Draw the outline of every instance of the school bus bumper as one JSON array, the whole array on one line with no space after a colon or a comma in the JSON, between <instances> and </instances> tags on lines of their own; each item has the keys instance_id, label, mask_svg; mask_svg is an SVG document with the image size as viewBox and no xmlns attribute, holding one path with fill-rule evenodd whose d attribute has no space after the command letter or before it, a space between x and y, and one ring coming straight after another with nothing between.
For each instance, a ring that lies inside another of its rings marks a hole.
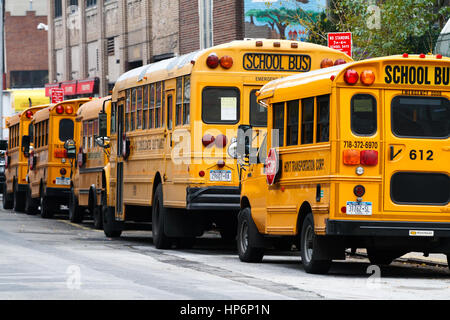
<instances>
[{"instance_id":1,"label":"school bus bumper","mask_svg":"<svg viewBox=\"0 0 450 320\"><path fill-rule=\"evenodd\" d=\"M366 221L344 220L327 220L326 233L328 235L343 236L371 236L388 237L392 236L397 237L412 237L416 236L425 237L446 238L450 238L450 223L430 222L412 222L408 221L404 222L390 221Z\"/></svg>"},{"instance_id":2,"label":"school bus bumper","mask_svg":"<svg viewBox=\"0 0 450 320\"><path fill-rule=\"evenodd\" d=\"M240 210L240 194L239 187L211 186L213 187L200 187L202 188L195 187L187 188L187 197L186 201L188 210L227 210L236 211Z\"/></svg>"}]
</instances>

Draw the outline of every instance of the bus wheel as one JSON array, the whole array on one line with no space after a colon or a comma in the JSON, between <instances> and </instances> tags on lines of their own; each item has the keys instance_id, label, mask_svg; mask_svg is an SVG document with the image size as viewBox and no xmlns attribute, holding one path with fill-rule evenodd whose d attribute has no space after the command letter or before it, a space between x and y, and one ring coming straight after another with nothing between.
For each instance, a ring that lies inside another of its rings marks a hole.
<instances>
[{"instance_id":1,"label":"bus wheel","mask_svg":"<svg viewBox=\"0 0 450 320\"><path fill-rule=\"evenodd\" d=\"M102 206L94 206L92 215L93 215L94 224L94 228L98 230L101 230L103 227L103 223L102 210Z\"/></svg>"},{"instance_id":2,"label":"bus wheel","mask_svg":"<svg viewBox=\"0 0 450 320\"><path fill-rule=\"evenodd\" d=\"M176 247L179 249L190 249L194 246L196 239L195 237L188 237L186 238L177 238L176 241Z\"/></svg>"},{"instance_id":3,"label":"bus wheel","mask_svg":"<svg viewBox=\"0 0 450 320\"><path fill-rule=\"evenodd\" d=\"M115 218L114 208L113 207L109 207L106 205L102 206L103 225L103 229L106 236L110 238L115 238L120 237L123 229L123 222L116 221Z\"/></svg>"},{"instance_id":4,"label":"bus wheel","mask_svg":"<svg viewBox=\"0 0 450 320\"><path fill-rule=\"evenodd\" d=\"M41 191L40 204L40 214L42 218L44 218L48 219L53 217L53 211L51 210L49 201L48 197L45 192L44 190L42 193Z\"/></svg>"},{"instance_id":5,"label":"bus wheel","mask_svg":"<svg viewBox=\"0 0 450 320\"><path fill-rule=\"evenodd\" d=\"M401 252L393 251L376 249L372 247L368 247L370 248L367 248L367 252L368 258L371 264L376 265L388 265L392 263L395 259L403 255L405 253Z\"/></svg>"},{"instance_id":6,"label":"bus wheel","mask_svg":"<svg viewBox=\"0 0 450 320\"><path fill-rule=\"evenodd\" d=\"M314 231L314 222L312 213L308 213L303 223L301 231L300 242L300 247L302 262L304 268L307 273L320 274L326 274L329 270L331 266L331 260L318 260L315 256L315 251L319 249L319 243L316 235Z\"/></svg>"},{"instance_id":7,"label":"bus wheel","mask_svg":"<svg viewBox=\"0 0 450 320\"><path fill-rule=\"evenodd\" d=\"M38 213L38 203L36 203L37 201L32 198L31 194L31 190L28 186L25 196L25 209L26 213L30 215L34 215Z\"/></svg>"},{"instance_id":8,"label":"bus wheel","mask_svg":"<svg viewBox=\"0 0 450 320\"><path fill-rule=\"evenodd\" d=\"M24 212L25 206L25 196L23 192L19 192L18 189L18 185L16 184L14 184L13 203L14 211L19 212Z\"/></svg>"},{"instance_id":9,"label":"bus wheel","mask_svg":"<svg viewBox=\"0 0 450 320\"><path fill-rule=\"evenodd\" d=\"M153 206L152 207L152 229L153 243L157 249L167 249L171 248L172 240L164 234L164 217L168 209L164 207L163 203L163 199L162 184L159 184L156 189Z\"/></svg>"},{"instance_id":10,"label":"bus wheel","mask_svg":"<svg viewBox=\"0 0 450 320\"><path fill-rule=\"evenodd\" d=\"M251 245L252 241L253 233L256 230L252 230L252 223L251 212L250 208L246 208L241 211L238 217L237 238L237 244L239 259L244 262L251 262L256 263L262 261L264 254L264 248L260 247L255 247Z\"/></svg>"},{"instance_id":11,"label":"bus wheel","mask_svg":"<svg viewBox=\"0 0 450 320\"><path fill-rule=\"evenodd\" d=\"M12 209L13 207L13 195L7 193L7 188L6 184L7 183L3 184L3 209Z\"/></svg>"},{"instance_id":12,"label":"bus wheel","mask_svg":"<svg viewBox=\"0 0 450 320\"><path fill-rule=\"evenodd\" d=\"M450 253L448 253L446 254L447 258L448 267L450 270Z\"/></svg>"},{"instance_id":13,"label":"bus wheel","mask_svg":"<svg viewBox=\"0 0 450 320\"><path fill-rule=\"evenodd\" d=\"M69 220L72 222L77 223L81 223L83 220L83 210L79 205L77 196L75 194L73 189L72 188L70 193L69 200Z\"/></svg>"}]
</instances>

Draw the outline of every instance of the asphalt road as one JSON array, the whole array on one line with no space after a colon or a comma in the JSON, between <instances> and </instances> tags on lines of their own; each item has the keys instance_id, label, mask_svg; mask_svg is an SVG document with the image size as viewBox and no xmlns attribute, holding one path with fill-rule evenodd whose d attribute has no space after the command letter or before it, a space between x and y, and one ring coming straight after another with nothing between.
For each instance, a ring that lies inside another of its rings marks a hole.
<instances>
[{"instance_id":1,"label":"asphalt road","mask_svg":"<svg viewBox=\"0 0 450 320\"><path fill-rule=\"evenodd\" d=\"M446 267L394 262L391 266L379 268L371 265L364 257L350 257L345 261L335 261L328 275L311 275L304 272L298 252L268 253L261 264L247 264L239 261L234 245L224 244L216 233L209 233L199 239L192 250L156 250L152 244L151 231L125 231L120 239L107 239L101 231L94 230L91 220L79 225L70 223L64 215L48 220L11 211L0 210L0 299L33 299L147 299L178 300L182 299L205 300L260 300L273 299L277 300L344 299L354 300L383 299L448 299L450 295L450 270Z\"/></svg>"}]
</instances>

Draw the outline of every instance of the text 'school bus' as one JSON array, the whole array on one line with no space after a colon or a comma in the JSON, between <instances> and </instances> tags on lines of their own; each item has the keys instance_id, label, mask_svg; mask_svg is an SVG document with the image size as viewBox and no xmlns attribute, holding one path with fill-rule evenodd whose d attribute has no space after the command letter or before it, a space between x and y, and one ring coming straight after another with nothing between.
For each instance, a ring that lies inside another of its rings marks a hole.
<instances>
[{"instance_id":1,"label":"text 'school bus'","mask_svg":"<svg viewBox=\"0 0 450 320\"><path fill-rule=\"evenodd\" d=\"M49 105L42 105L40 106L34 106L12 116L6 122L6 126L9 131L8 149L5 158L5 163L6 169L5 171L6 181L3 192L3 209L9 209L14 208L15 211L21 212L25 211L25 200L28 189L28 184L26 179L28 168L28 160L29 152L28 150L30 143L28 136L29 129L33 114Z\"/></svg>"},{"instance_id":2,"label":"text 'school bus'","mask_svg":"<svg viewBox=\"0 0 450 320\"><path fill-rule=\"evenodd\" d=\"M71 185L71 161L74 160L68 158L64 145L67 140L72 140L76 137L74 133L80 130L79 125L75 120L78 109L81 105L91 100L86 98L68 100L52 105L35 113L32 120L33 128L29 135L33 145L30 151L28 166L28 184L30 191L26 199L27 212L36 212L40 206L40 215L44 218L51 218L53 214L59 211L62 205L67 206L69 202L70 189Z\"/></svg>"},{"instance_id":3,"label":"text 'school bus'","mask_svg":"<svg viewBox=\"0 0 450 320\"><path fill-rule=\"evenodd\" d=\"M112 94L113 111L111 129L111 185L108 204L108 213L105 217L106 224L105 231L108 236L119 235L124 221L152 221L153 242L157 248L166 248L177 242L184 246L215 224L224 238L234 238L239 208L239 178L234 157L237 126L241 123L252 123L255 127L265 131L267 110L257 105L255 92L268 81L295 73L308 71L352 60L343 53L323 46L289 41L249 40L228 43L138 68L123 75L117 81Z\"/></svg>"},{"instance_id":4,"label":"text 'school bus'","mask_svg":"<svg viewBox=\"0 0 450 320\"><path fill-rule=\"evenodd\" d=\"M69 204L69 217L72 222L82 222L86 209L94 219L94 225L96 229L102 229L101 203L106 204L107 180L109 177L109 141L108 143L111 103L111 96L106 98L96 99L86 103L78 109L76 120L80 125L80 130L74 134L79 136L75 140L80 142L77 156L77 160L74 166ZM104 128L99 126L104 123Z\"/></svg>"},{"instance_id":5,"label":"text 'school bus'","mask_svg":"<svg viewBox=\"0 0 450 320\"><path fill-rule=\"evenodd\" d=\"M406 55L371 59L290 77L269 83L261 89L258 101L268 107L268 135L259 152L259 161L252 161L243 177L238 228L238 250L241 261L260 261L264 255L265 240L276 239L274 245L289 246L294 240L301 253L303 266L308 273L323 273L328 272L332 259L345 259L344 248L367 248L370 261L374 264L387 264L410 251L450 254L450 138L450 59L432 55ZM251 127L240 131L238 150L245 150L245 136L251 136ZM247 151L238 152L246 157Z\"/></svg>"}]
</instances>

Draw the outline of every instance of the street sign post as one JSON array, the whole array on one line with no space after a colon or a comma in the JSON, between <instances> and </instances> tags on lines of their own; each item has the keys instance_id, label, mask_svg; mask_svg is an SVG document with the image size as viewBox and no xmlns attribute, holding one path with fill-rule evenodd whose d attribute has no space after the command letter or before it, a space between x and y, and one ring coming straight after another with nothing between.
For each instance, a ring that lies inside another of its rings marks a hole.
<instances>
[{"instance_id":1,"label":"street sign post","mask_svg":"<svg viewBox=\"0 0 450 320\"><path fill-rule=\"evenodd\" d=\"M350 32L337 32L335 33L328 33L328 47L341 51L352 57L352 33Z\"/></svg>"},{"instance_id":2,"label":"street sign post","mask_svg":"<svg viewBox=\"0 0 450 320\"><path fill-rule=\"evenodd\" d=\"M51 89L51 103L54 104L59 103L63 101L64 101L64 90L59 88L53 88L55 89Z\"/></svg>"}]
</instances>

